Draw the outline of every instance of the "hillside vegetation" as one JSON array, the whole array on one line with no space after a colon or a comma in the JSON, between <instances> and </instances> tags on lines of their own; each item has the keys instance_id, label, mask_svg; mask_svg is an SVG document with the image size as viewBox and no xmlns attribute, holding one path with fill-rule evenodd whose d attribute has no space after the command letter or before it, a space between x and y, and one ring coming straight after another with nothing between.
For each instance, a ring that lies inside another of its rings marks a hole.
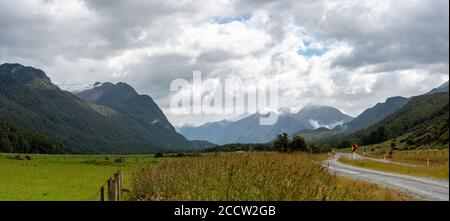
<instances>
[{"instance_id":1,"label":"hillside vegetation","mask_svg":"<svg viewBox=\"0 0 450 221\"><path fill-rule=\"evenodd\" d=\"M22 128L20 126L9 123L5 123L0 121L0 152L13 153L11 152L22 153L64 153L69 152L63 148L61 143L59 143L41 134L31 132Z\"/></svg>"},{"instance_id":2,"label":"hillside vegetation","mask_svg":"<svg viewBox=\"0 0 450 221\"><path fill-rule=\"evenodd\" d=\"M411 146L415 146L439 144L448 144L448 140L449 92L426 95L423 95L412 98L406 105L380 122L368 128L349 135L337 135L330 138L326 143L330 144L335 147L345 148L351 143L357 143L361 145L367 145L379 143L407 134L407 138L400 141L406 142Z\"/></svg>"},{"instance_id":3,"label":"hillside vegetation","mask_svg":"<svg viewBox=\"0 0 450 221\"><path fill-rule=\"evenodd\" d=\"M335 135L338 134L338 133L334 131L327 128L325 128L321 127L323 128L318 128L314 130L303 130L298 132L293 136L300 136L304 138L307 142L315 142L320 141L327 138Z\"/></svg>"},{"instance_id":4,"label":"hillside vegetation","mask_svg":"<svg viewBox=\"0 0 450 221\"><path fill-rule=\"evenodd\" d=\"M117 154L132 153L147 153L161 151L178 151L192 149L196 149L195 143L189 141L179 134L175 130L168 122L159 125L142 116L146 116L143 111L157 108L156 113L161 113L159 109L148 96L133 96L121 99L124 103L117 101L110 107L86 102L68 92L60 90L57 86L52 83L42 70L23 66L19 64L2 64L0 68L0 121L9 122L31 131L42 134L62 144L65 148L77 153L113 153ZM122 113L123 109L116 106L120 105L130 105L135 102L139 103L142 99L147 102L142 107L135 105L129 108L129 112ZM158 116L163 123L163 115L149 115L149 117Z\"/></svg>"}]
</instances>

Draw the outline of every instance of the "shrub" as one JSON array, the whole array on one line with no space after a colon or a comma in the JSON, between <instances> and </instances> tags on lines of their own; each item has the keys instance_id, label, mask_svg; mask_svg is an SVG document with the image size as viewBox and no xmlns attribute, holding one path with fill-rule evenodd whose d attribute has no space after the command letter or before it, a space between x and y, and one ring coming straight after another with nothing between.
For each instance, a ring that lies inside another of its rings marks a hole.
<instances>
[{"instance_id":1,"label":"shrub","mask_svg":"<svg viewBox=\"0 0 450 221\"><path fill-rule=\"evenodd\" d=\"M27 160L32 160L32 157L30 155L26 155L25 158Z\"/></svg>"},{"instance_id":2,"label":"shrub","mask_svg":"<svg viewBox=\"0 0 450 221\"><path fill-rule=\"evenodd\" d=\"M115 158L114 162L117 163L124 163L125 162L125 158L121 157L117 157L119 158Z\"/></svg>"},{"instance_id":3,"label":"shrub","mask_svg":"<svg viewBox=\"0 0 450 221\"><path fill-rule=\"evenodd\" d=\"M288 152L290 144L288 136L286 133L283 133L278 135L276 141L274 143L274 147L276 151L281 152Z\"/></svg>"},{"instance_id":4,"label":"shrub","mask_svg":"<svg viewBox=\"0 0 450 221\"><path fill-rule=\"evenodd\" d=\"M159 152L155 153L154 157L157 158L163 157L164 156L163 153Z\"/></svg>"},{"instance_id":5,"label":"shrub","mask_svg":"<svg viewBox=\"0 0 450 221\"><path fill-rule=\"evenodd\" d=\"M300 136L295 136L289 144L289 152L296 151L307 151L308 147L304 138ZM315 149L312 146L311 150Z\"/></svg>"}]
</instances>

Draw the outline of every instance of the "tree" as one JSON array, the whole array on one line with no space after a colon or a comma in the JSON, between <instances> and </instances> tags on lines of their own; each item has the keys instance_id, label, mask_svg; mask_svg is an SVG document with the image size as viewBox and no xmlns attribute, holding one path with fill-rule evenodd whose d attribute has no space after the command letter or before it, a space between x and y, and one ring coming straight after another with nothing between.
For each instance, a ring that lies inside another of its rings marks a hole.
<instances>
[{"instance_id":1,"label":"tree","mask_svg":"<svg viewBox=\"0 0 450 221\"><path fill-rule=\"evenodd\" d=\"M362 143L366 145L374 144L382 142L386 140L387 138L386 131L384 126L381 126L376 129L376 130L371 132L368 136L364 136L362 139Z\"/></svg>"},{"instance_id":2,"label":"tree","mask_svg":"<svg viewBox=\"0 0 450 221\"><path fill-rule=\"evenodd\" d=\"M278 135L276 141L274 143L274 147L276 151L281 152L286 152L288 151L289 143L289 139L287 134L285 133L283 133Z\"/></svg>"},{"instance_id":3,"label":"tree","mask_svg":"<svg viewBox=\"0 0 450 221\"><path fill-rule=\"evenodd\" d=\"M397 150L398 148L396 146L396 142L394 139L390 144L391 150Z\"/></svg>"},{"instance_id":4,"label":"tree","mask_svg":"<svg viewBox=\"0 0 450 221\"><path fill-rule=\"evenodd\" d=\"M351 142L347 140L343 140L343 142L342 140L338 146L340 147L338 148L347 148L351 147Z\"/></svg>"},{"instance_id":5,"label":"tree","mask_svg":"<svg viewBox=\"0 0 450 221\"><path fill-rule=\"evenodd\" d=\"M308 147L306 142L303 137L299 136L295 136L290 143L288 150L288 152L299 151L307 151L307 149Z\"/></svg>"}]
</instances>

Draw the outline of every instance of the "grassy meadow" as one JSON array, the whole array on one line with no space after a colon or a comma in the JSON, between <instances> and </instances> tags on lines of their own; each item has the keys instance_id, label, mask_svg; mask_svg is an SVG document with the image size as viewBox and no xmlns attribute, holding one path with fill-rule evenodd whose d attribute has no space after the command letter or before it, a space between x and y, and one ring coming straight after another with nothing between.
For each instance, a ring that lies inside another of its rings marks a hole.
<instances>
[{"instance_id":1,"label":"grassy meadow","mask_svg":"<svg viewBox=\"0 0 450 221\"><path fill-rule=\"evenodd\" d=\"M379 148L372 151L367 152L366 156L371 157L382 159L386 155L389 160L406 163L419 165L423 166L427 164L427 160L430 159L430 165L434 165L436 166L448 164L449 160L449 149L432 149L428 151L426 150L410 150L398 151L394 152L390 158L388 154L388 150L384 148Z\"/></svg>"},{"instance_id":2,"label":"grassy meadow","mask_svg":"<svg viewBox=\"0 0 450 221\"><path fill-rule=\"evenodd\" d=\"M305 153L286 154L274 153L219 153L172 162L165 162L138 170L133 177L132 185L131 200L245 200L266 201L279 200L283 201L290 200L404 200L411 199L409 196L365 182L351 180L346 178L337 177L329 173L316 159Z\"/></svg>"},{"instance_id":3,"label":"grassy meadow","mask_svg":"<svg viewBox=\"0 0 450 221\"><path fill-rule=\"evenodd\" d=\"M400 136L399 138L393 139L377 144L362 146L356 152L361 155L365 154L365 156L370 157L382 159L385 155L388 156L388 152L390 151L392 142L395 143L396 148L398 148L398 151L394 152L389 160L401 162L421 165L425 165L428 158L430 159L431 164L444 164L449 162L449 149L448 145L438 145L422 146L416 147L407 145L398 141L399 140L405 139L405 136ZM346 148L344 149L339 149L338 152L343 152L350 153L352 148Z\"/></svg>"},{"instance_id":4,"label":"grassy meadow","mask_svg":"<svg viewBox=\"0 0 450 221\"><path fill-rule=\"evenodd\" d=\"M0 200L25 200L51 201L58 200L77 200L86 201L99 199L97 192L103 183L118 170L122 170L124 175L124 187L129 189L132 172L142 167L156 164L161 161L174 159L172 158L155 158L151 155L122 156L82 155L38 155L10 154L0 153ZM32 157L27 160L27 156Z\"/></svg>"},{"instance_id":5,"label":"grassy meadow","mask_svg":"<svg viewBox=\"0 0 450 221\"><path fill-rule=\"evenodd\" d=\"M288 154L252 152L252 153L222 153L204 154L194 157L168 157L156 158L152 155L135 155L121 156L99 155L40 155L10 154L0 153L0 201L16 200L23 201L84 201L99 200L99 187L119 169L124 173L124 187L132 192L124 195L126 200L407 200L414 199L407 195L372 184L332 175L320 163L327 155L314 155L303 153Z\"/></svg>"},{"instance_id":6,"label":"grassy meadow","mask_svg":"<svg viewBox=\"0 0 450 221\"><path fill-rule=\"evenodd\" d=\"M445 163L441 163L433 165L429 167L422 165L418 165L414 167L410 166L394 164L390 163L378 162L370 160L364 160L345 158L341 158L337 161L347 164L360 167L377 170L388 172L396 173L414 176L428 177L430 178L447 179L448 181L449 175L449 165L448 161Z\"/></svg>"}]
</instances>

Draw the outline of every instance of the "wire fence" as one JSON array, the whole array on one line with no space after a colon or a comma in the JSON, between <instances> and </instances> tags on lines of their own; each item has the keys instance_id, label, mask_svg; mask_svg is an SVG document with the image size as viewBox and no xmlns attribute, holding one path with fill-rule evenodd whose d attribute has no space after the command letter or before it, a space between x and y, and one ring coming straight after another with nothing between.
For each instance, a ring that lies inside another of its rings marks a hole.
<instances>
[{"instance_id":1,"label":"wire fence","mask_svg":"<svg viewBox=\"0 0 450 221\"><path fill-rule=\"evenodd\" d=\"M119 169L116 173L105 182L99 188L91 199L94 201L119 201L123 199L123 192L126 191L123 187L123 175L122 173Z\"/></svg>"}]
</instances>

